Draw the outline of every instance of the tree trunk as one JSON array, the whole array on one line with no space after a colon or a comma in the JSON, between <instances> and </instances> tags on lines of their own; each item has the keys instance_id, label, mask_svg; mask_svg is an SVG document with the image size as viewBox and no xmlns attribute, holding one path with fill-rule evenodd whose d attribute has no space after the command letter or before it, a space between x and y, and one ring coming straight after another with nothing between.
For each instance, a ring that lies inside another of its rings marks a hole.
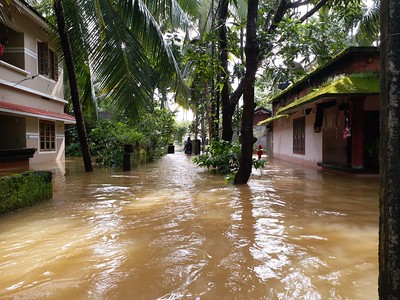
<instances>
[{"instance_id":1,"label":"tree trunk","mask_svg":"<svg viewBox=\"0 0 400 300\"><path fill-rule=\"evenodd\" d=\"M208 97L209 105L209 128L210 135L209 133L210 138L218 140L219 138L219 95L215 90L215 82L213 78L210 83L211 89L211 94L209 91L209 99Z\"/></svg>"},{"instance_id":2,"label":"tree trunk","mask_svg":"<svg viewBox=\"0 0 400 300\"><path fill-rule=\"evenodd\" d=\"M259 49L256 42L256 29L258 6L258 0L249 0L248 4L247 27L245 53L246 55L246 65L245 84L243 96L243 114L241 128L241 143L242 145L240 157L240 166L238 172L235 177L234 182L236 184L246 184L251 174L252 166L252 153L253 145L257 139L253 135L253 117L255 105L254 98L254 90L255 76L257 69L257 64L259 52Z\"/></svg>"},{"instance_id":3,"label":"tree trunk","mask_svg":"<svg viewBox=\"0 0 400 300\"><path fill-rule=\"evenodd\" d=\"M221 91L222 113L222 139L226 141L231 141L233 135L232 124L232 120L233 112L230 108L230 103L229 86L228 82L229 78L228 62L227 35L226 23L228 15L228 10L229 0L219 0L218 11L218 26L217 26L219 34L218 44L219 50L219 56L220 68L221 66L219 77L222 82L223 86Z\"/></svg>"},{"instance_id":4,"label":"tree trunk","mask_svg":"<svg viewBox=\"0 0 400 300\"><path fill-rule=\"evenodd\" d=\"M204 83L204 94L206 105L206 115L208 126L208 135L210 139L214 137L214 127L213 122L214 124L213 111L214 111L213 108L211 101L212 96L209 91L209 85L206 83Z\"/></svg>"},{"instance_id":5,"label":"tree trunk","mask_svg":"<svg viewBox=\"0 0 400 300\"><path fill-rule=\"evenodd\" d=\"M400 299L400 186L398 182L400 171L400 34L400 2L393 0L382 0L380 9L381 27L381 69L380 124L381 129L380 140L380 199L379 258L379 299Z\"/></svg>"},{"instance_id":6,"label":"tree trunk","mask_svg":"<svg viewBox=\"0 0 400 300\"><path fill-rule=\"evenodd\" d=\"M93 171L93 169L86 131L79 95L76 75L72 52L69 37L67 32L63 6L61 0L54 0L54 7L57 19L57 23L63 52L69 80L71 97L73 105L74 113L76 119L76 123L81 150L84 163L85 171L88 172Z\"/></svg>"},{"instance_id":7,"label":"tree trunk","mask_svg":"<svg viewBox=\"0 0 400 300\"><path fill-rule=\"evenodd\" d=\"M223 110L223 132L222 139L226 141L230 141L232 140L233 132L233 116L237 105L244 91L246 83L246 78L244 77L239 83L236 89L232 94L228 102L224 103Z\"/></svg>"},{"instance_id":8,"label":"tree trunk","mask_svg":"<svg viewBox=\"0 0 400 300\"><path fill-rule=\"evenodd\" d=\"M228 141L232 141L233 135L233 116L235 108L234 106L232 110L232 106L228 103L223 101L222 112L222 140Z\"/></svg>"}]
</instances>

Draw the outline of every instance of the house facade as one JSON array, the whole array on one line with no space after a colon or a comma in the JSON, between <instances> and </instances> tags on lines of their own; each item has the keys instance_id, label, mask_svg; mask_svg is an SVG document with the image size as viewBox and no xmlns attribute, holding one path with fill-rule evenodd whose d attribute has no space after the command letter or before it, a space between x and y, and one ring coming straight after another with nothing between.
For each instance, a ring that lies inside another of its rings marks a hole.
<instances>
[{"instance_id":1,"label":"house facade","mask_svg":"<svg viewBox=\"0 0 400 300\"><path fill-rule=\"evenodd\" d=\"M273 107L273 116L261 122L261 124L271 124L273 129L272 155L277 158L306 165L343 169L354 171L378 170L379 122L379 50L374 47L352 47L342 52L329 63L317 69L298 82L291 85L271 100Z\"/></svg>"},{"instance_id":2,"label":"house facade","mask_svg":"<svg viewBox=\"0 0 400 300\"><path fill-rule=\"evenodd\" d=\"M263 154L270 156L272 152L271 133L271 129L270 124L258 124L263 120L272 116L272 111L264 107L260 107L255 109L253 117L253 132L254 136L257 140L253 147L258 148L260 144L263 150Z\"/></svg>"},{"instance_id":3,"label":"house facade","mask_svg":"<svg viewBox=\"0 0 400 300\"><path fill-rule=\"evenodd\" d=\"M75 124L75 117L64 113L64 107L67 102L63 97L63 84L61 71L57 54L48 33L48 24L39 14L24 2L14 1L15 5L10 5L10 12L11 18L0 24L0 158L0 169L15 165L56 161L65 159L65 143L64 128L65 124Z\"/></svg>"}]
</instances>

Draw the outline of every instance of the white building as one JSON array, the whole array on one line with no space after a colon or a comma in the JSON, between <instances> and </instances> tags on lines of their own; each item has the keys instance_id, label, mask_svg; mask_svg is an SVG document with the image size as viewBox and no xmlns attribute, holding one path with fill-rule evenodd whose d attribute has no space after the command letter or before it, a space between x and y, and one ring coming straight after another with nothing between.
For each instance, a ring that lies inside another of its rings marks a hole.
<instances>
[{"instance_id":1,"label":"white building","mask_svg":"<svg viewBox=\"0 0 400 300\"><path fill-rule=\"evenodd\" d=\"M48 26L46 20L24 2L17 1L11 1L10 12L12 18L5 23L0 23L0 41L3 52L0 57L0 168L6 168L17 165L29 165L29 161L35 163L63 160L65 156L65 143L64 128L65 124L75 124L75 117L64 113L64 107L67 102L63 97L63 83L57 55L53 44L48 33Z\"/></svg>"}]
</instances>

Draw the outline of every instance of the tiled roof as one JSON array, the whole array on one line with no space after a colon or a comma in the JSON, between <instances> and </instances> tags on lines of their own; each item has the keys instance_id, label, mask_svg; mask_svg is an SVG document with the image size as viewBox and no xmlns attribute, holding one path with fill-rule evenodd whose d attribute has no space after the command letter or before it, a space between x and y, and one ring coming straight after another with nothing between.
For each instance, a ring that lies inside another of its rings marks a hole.
<instances>
[{"instance_id":1,"label":"tiled roof","mask_svg":"<svg viewBox=\"0 0 400 300\"><path fill-rule=\"evenodd\" d=\"M76 124L75 117L65 113L59 113L42 109L35 108L27 106L14 104L13 103L5 102L0 101L0 112L6 112L11 113L28 116L31 116L45 119L62 121L69 124Z\"/></svg>"}]
</instances>

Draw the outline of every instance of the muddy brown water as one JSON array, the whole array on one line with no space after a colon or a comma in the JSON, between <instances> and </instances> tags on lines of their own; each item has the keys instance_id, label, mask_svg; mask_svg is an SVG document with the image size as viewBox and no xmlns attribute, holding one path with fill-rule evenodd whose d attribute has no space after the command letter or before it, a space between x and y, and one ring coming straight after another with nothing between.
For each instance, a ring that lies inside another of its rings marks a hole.
<instances>
[{"instance_id":1,"label":"muddy brown water","mask_svg":"<svg viewBox=\"0 0 400 300\"><path fill-rule=\"evenodd\" d=\"M224 179L197 167L182 152L165 156L160 160L126 172L97 167L93 173L84 173L81 160L68 160L65 164L41 166L35 168L51 168L54 173L54 196L50 201L0 217L0 299L377 299L378 261L378 177L325 172L271 159L263 170L255 170L248 185L242 186L227 185Z\"/></svg>"}]
</instances>

